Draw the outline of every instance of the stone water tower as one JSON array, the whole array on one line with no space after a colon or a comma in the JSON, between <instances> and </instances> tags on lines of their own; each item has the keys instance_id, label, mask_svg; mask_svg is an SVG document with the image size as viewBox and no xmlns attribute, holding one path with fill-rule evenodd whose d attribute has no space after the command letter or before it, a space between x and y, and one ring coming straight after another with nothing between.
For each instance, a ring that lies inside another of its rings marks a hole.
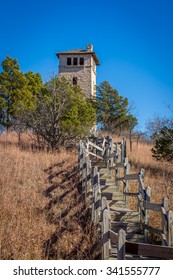
<instances>
[{"instance_id":1,"label":"stone water tower","mask_svg":"<svg viewBox=\"0 0 173 280\"><path fill-rule=\"evenodd\" d=\"M86 45L86 50L78 49L72 50L56 53L56 54L59 59L59 76L63 76L69 80L75 86L79 85L84 93L85 93L87 97L91 97L96 95L96 66L101 64L100 63L96 54L93 50L93 45L89 44Z\"/></svg>"}]
</instances>

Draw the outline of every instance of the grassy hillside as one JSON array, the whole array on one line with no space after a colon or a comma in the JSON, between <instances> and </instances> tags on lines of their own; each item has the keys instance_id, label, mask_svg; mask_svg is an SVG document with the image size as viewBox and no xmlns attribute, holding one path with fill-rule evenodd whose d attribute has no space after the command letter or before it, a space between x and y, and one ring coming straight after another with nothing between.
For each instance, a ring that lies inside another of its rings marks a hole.
<instances>
[{"instance_id":1,"label":"grassy hillside","mask_svg":"<svg viewBox=\"0 0 173 280\"><path fill-rule=\"evenodd\" d=\"M155 203L161 203L163 197L168 197L170 202L170 210L173 210L173 165L172 163L156 161L152 156L151 150L152 146L151 144L143 143L138 142L140 144L133 143L133 149L130 153L129 142L127 146L128 150L128 156L132 166L132 169L136 171L140 171L141 167L145 169L144 183L145 187L149 186L151 189L151 201ZM161 228L161 219L160 214L150 210L150 224L155 227Z\"/></svg>"},{"instance_id":2,"label":"grassy hillside","mask_svg":"<svg viewBox=\"0 0 173 280\"><path fill-rule=\"evenodd\" d=\"M132 152L129 151L129 147L127 145L128 149L128 156L131 162L133 168L140 170L140 168L144 168L145 170L145 186L150 186L152 190L152 196L156 203L159 203L163 196L165 197L165 196L170 198L170 206L172 211L173 209L173 164L168 162L164 162L156 161L152 156L151 150L152 146L151 144L144 143L140 143L137 145L133 144L133 148Z\"/></svg>"},{"instance_id":3,"label":"grassy hillside","mask_svg":"<svg viewBox=\"0 0 173 280\"><path fill-rule=\"evenodd\" d=\"M0 222L0 259L91 259L96 258L93 248L97 239L92 224L88 219L88 215L78 187L77 156L76 152L68 152L62 149L59 153L33 152L29 150L27 144L27 150L20 149L17 144L17 138L13 135L9 135L7 140L2 135L0 138Z\"/></svg>"},{"instance_id":4,"label":"grassy hillside","mask_svg":"<svg viewBox=\"0 0 173 280\"><path fill-rule=\"evenodd\" d=\"M48 153L44 151L33 151L33 146L30 145L29 140L25 137L25 145L19 147L17 142L18 140L16 136L12 134L7 139L1 135L0 138L0 243L0 259L100 259L100 253L98 241L99 237L91 222L78 186L79 179L77 169L77 152L62 150L57 153ZM127 142L128 153L128 157L131 162L132 168L132 172L138 172L141 168L145 168L145 186L151 186L151 197L153 202L160 203L163 196L170 197L170 207L173 211L173 183L172 185L173 171L172 164L168 163L161 163L152 158L151 151L151 145L143 143L133 143L133 151L129 152L129 145ZM151 224L156 227L160 228L161 224L160 215L151 211Z\"/></svg>"}]
</instances>

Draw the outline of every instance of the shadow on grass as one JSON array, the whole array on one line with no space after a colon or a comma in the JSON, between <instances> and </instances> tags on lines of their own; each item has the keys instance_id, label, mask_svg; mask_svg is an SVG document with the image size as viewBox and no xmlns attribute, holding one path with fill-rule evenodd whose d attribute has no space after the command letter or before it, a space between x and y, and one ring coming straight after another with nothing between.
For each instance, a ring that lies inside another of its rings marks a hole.
<instances>
[{"instance_id":1,"label":"shadow on grass","mask_svg":"<svg viewBox=\"0 0 173 280\"><path fill-rule=\"evenodd\" d=\"M84 197L81 192L79 177L77 166L69 168L65 167L65 162L62 162L49 167L44 171L48 174L47 180L49 185L43 193L49 200L44 210L49 223L54 224L56 229L51 235L49 239L44 241L43 248L43 258L51 260L56 259L100 259L101 255L100 248L100 237L95 227L91 221L90 209L86 209Z\"/></svg>"}]
</instances>

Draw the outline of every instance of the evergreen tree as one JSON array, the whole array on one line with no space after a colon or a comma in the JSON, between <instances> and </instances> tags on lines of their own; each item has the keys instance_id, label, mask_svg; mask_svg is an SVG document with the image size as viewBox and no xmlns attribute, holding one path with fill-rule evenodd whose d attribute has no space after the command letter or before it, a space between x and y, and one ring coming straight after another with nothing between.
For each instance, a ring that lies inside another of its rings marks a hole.
<instances>
[{"instance_id":1,"label":"evergreen tree","mask_svg":"<svg viewBox=\"0 0 173 280\"><path fill-rule=\"evenodd\" d=\"M33 97L34 96L38 96L38 94L42 91L43 87L43 84L41 76L39 73L34 73L31 71L25 73L25 76L27 80L27 87L30 92L32 92Z\"/></svg>"},{"instance_id":2,"label":"evergreen tree","mask_svg":"<svg viewBox=\"0 0 173 280\"><path fill-rule=\"evenodd\" d=\"M155 141L154 147L152 149L153 157L154 157L158 160L160 160L173 161L173 129L167 128L168 127L163 127L158 135L156 140Z\"/></svg>"},{"instance_id":3,"label":"evergreen tree","mask_svg":"<svg viewBox=\"0 0 173 280\"><path fill-rule=\"evenodd\" d=\"M13 125L21 110L30 109L34 107L34 103L35 99L33 94L36 90L35 88L38 81L40 86L41 81L39 76L30 72L26 75L20 71L19 65L16 59L12 59L11 57L7 57L2 63L2 71L0 74L0 125L3 125L7 130ZM37 78L37 81L34 81L34 78Z\"/></svg>"},{"instance_id":4,"label":"evergreen tree","mask_svg":"<svg viewBox=\"0 0 173 280\"><path fill-rule=\"evenodd\" d=\"M129 112L128 105L129 107L128 99L121 96L119 94L117 90L112 88L110 84L106 81L103 81L97 88L96 109L97 107L97 122L100 123L102 128L109 131L113 131L117 133L122 131L126 129L132 130L137 123L137 119L131 114Z\"/></svg>"}]
</instances>

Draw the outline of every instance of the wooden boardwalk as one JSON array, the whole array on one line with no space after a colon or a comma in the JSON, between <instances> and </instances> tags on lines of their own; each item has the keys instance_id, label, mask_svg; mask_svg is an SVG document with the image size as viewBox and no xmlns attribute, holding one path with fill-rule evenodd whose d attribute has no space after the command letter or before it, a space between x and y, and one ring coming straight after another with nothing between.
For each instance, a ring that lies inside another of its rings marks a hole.
<instances>
[{"instance_id":1,"label":"wooden boardwalk","mask_svg":"<svg viewBox=\"0 0 173 280\"><path fill-rule=\"evenodd\" d=\"M104 138L99 142L97 138L96 144L87 140L83 147L80 142L79 151L79 167L81 178L81 183L83 191L85 195L86 203L92 210L92 219L101 231L102 247L102 259L108 260L133 259L173 259L173 213L169 209L169 202L167 198L163 199L162 203L156 204L150 202L150 188L145 188L143 182L144 170L134 174L130 172L130 166L126 154L126 144L125 140L117 143L113 143L112 139ZM160 211L162 222L162 229L160 230L154 228L149 225L149 210ZM148 243L148 236L149 232L156 234L160 237L162 244L158 245L153 245ZM136 201L136 207L131 208L129 202L130 197L134 197ZM137 190L131 190L130 182L137 186Z\"/></svg>"},{"instance_id":2,"label":"wooden boardwalk","mask_svg":"<svg viewBox=\"0 0 173 280\"><path fill-rule=\"evenodd\" d=\"M118 235L118 234L122 228L125 232L125 237L127 241L132 242L145 243L145 237L143 232L141 228L140 216L140 212L132 210L127 206L127 202L123 193L119 191L114 179L111 175L111 171L107 168L102 168L99 170L100 176L100 181L102 181L101 188L101 197L106 197L108 204L109 214L110 222L109 220L111 230ZM106 254L104 258L105 259L113 260L118 258L117 253L117 242L115 239L115 243L109 243L109 253L106 257ZM126 253L125 258L128 259L144 259L140 257L128 255Z\"/></svg>"}]
</instances>

